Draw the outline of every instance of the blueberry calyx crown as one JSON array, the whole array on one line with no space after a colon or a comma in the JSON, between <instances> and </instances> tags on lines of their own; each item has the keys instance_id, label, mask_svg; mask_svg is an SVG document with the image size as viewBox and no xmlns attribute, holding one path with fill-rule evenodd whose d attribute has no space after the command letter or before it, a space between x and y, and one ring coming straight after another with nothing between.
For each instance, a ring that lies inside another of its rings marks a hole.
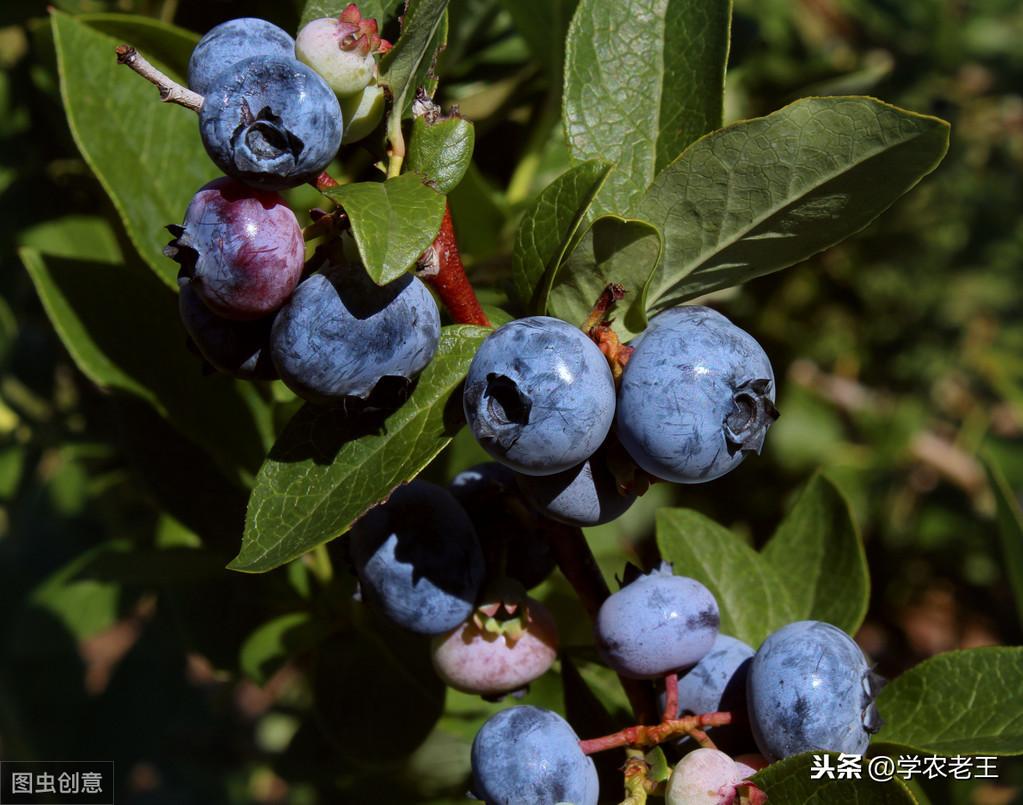
<instances>
[{"instance_id":1,"label":"blueberry calyx crown","mask_svg":"<svg viewBox=\"0 0 1023 805\"><path fill-rule=\"evenodd\" d=\"M237 168L242 171L266 171L277 168L282 175L290 171L298 161L305 144L283 124L281 119L268 105L254 115L243 98L241 105L241 121L231 137Z\"/></svg>"},{"instance_id":2,"label":"blueberry calyx crown","mask_svg":"<svg viewBox=\"0 0 1023 805\"><path fill-rule=\"evenodd\" d=\"M163 254L179 264L178 280L179 286L194 277L196 267L199 255L197 250L184 240L186 231L182 225L170 224L165 227L173 239L163 248Z\"/></svg>"},{"instance_id":3,"label":"blueberry calyx crown","mask_svg":"<svg viewBox=\"0 0 1023 805\"><path fill-rule=\"evenodd\" d=\"M355 3L350 3L342 12L338 19L337 35L339 48L346 51L356 51L365 56L372 52L384 53L391 49L391 44L379 36L377 20L370 18L363 18L360 11Z\"/></svg>"},{"instance_id":4,"label":"blueberry calyx crown","mask_svg":"<svg viewBox=\"0 0 1023 805\"><path fill-rule=\"evenodd\" d=\"M779 412L768 395L772 381L764 378L747 381L734 390L732 411L724 418L723 428L727 446L730 456L740 451L760 453L769 428L779 416Z\"/></svg>"},{"instance_id":5,"label":"blueberry calyx crown","mask_svg":"<svg viewBox=\"0 0 1023 805\"><path fill-rule=\"evenodd\" d=\"M876 698L881 689L887 684L887 680L871 668L864 673L862 681L863 695L862 723L865 731L871 734L877 733L884 723L876 705Z\"/></svg>"},{"instance_id":6,"label":"blueberry calyx crown","mask_svg":"<svg viewBox=\"0 0 1023 805\"><path fill-rule=\"evenodd\" d=\"M502 374L491 373L486 376L486 388L484 392L489 418L481 420L479 424L481 439L494 441L507 450L517 441L522 427L529 424L532 401L524 394L514 380Z\"/></svg>"}]
</instances>

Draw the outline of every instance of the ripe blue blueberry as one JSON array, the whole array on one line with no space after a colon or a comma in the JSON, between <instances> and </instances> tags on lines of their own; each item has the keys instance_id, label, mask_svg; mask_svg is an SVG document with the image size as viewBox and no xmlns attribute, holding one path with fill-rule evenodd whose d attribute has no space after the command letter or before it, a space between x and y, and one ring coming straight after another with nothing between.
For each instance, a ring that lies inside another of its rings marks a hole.
<instances>
[{"instance_id":1,"label":"ripe blue blueberry","mask_svg":"<svg viewBox=\"0 0 1023 805\"><path fill-rule=\"evenodd\" d=\"M408 273L382 287L374 284L361 266L354 264L346 267L334 266L309 277L301 283L275 320L271 336L272 356L281 378L296 394L310 401L328 403L349 396L366 398L383 376L411 379L426 367L436 351L440 333L440 318L436 303L423 283Z\"/></svg>"},{"instance_id":2,"label":"ripe blue blueberry","mask_svg":"<svg viewBox=\"0 0 1023 805\"><path fill-rule=\"evenodd\" d=\"M225 176L207 184L196 193L187 208L182 226L171 225L167 229L176 237L165 250L165 254L180 263L179 282L188 282L192 289L215 314L230 319L255 319L264 317L280 308L292 293L301 277L305 254L302 232L295 215L277 193L253 189Z\"/></svg>"},{"instance_id":3,"label":"ripe blue blueberry","mask_svg":"<svg viewBox=\"0 0 1023 805\"><path fill-rule=\"evenodd\" d=\"M284 30L265 20L248 17L230 20L214 27L202 38L193 50L188 65L188 87L201 95L207 95L218 76L245 59L255 57L275 59L295 59L295 40Z\"/></svg>"},{"instance_id":4,"label":"ripe blue blueberry","mask_svg":"<svg viewBox=\"0 0 1023 805\"><path fill-rule=\"evenodd\" d=\"M715 311L705 307L683 305L656 316L646 331L631 344L636 348L624 370L618 398L617 425L622 444L640 467L656 477L679 483L698 483L715 479L738 466L748 452L760 452L767 430L777 416L774 406L774 375L768 358L756 340Z\"/></svg>"},{"instance_id":5,"label":"ripe blue blueberry","mask_svg":"<svg viewBox=\"0 0 1023 805\"><path fill-rule=\"evenodd\" d=\"M635 494L620 494L615 478L608 469L602 455L598 453L578 466L556 474L547 476L532 476L520 475L518 481L524 495L537 510L545 516L565 524L583 527L595 526L612 521L624 513L635 501Z\"/></svg>"},{"instance_id":6,"label":"ripe blue blueberry","mask_svg":"<svg viewBox=\"0 0 1023 805\"><path fill-rule=\"evenodd\" d=\"M471 752L473 793L489 805L556 805L563 802L578 805L597 805L599 793L598 777L593 761L581 751L578 737L567 722L556 713L531 706L516 706L499 712L485 722L475 737Z\"/></svg>"},{"instance_id":7,"label":"ripe blue blueberry","mask_svg":"<svg viewBox=\"0 0 1023 805\"><path fill-rule=\"evenodd\" d=\"M733 720L731 724L713 729L712 737L718 747L734 754L752 748L753 743L750 731L747 707L746 680L755 651L745 643L731 636L719 634L710 650L695 666L678 680L679 713L701 714L721 711L733 713ZM687 738L680 743L689 743Z\"/></svg>"},{"instance_id":8,"label":"ripe blue blueberry","mask_svg":"<svg viewBox=\"0 0 1023 805\"><path fill-rule=\"evenodd\" d=\"M517 473L497 462L488 462L471 467L458 474L450 483L450 491L466 510L472 520L480 539L488 569L488 577L496 578L502 573L518 581L528 590L547 579L555 566L555 561L548 544L548 539L558 539L563 532L564 526L546 520L535 513L522 497L516 483Z\"/></svg>"},{"instance_id":9,"label":"ripe blue blueberry","mask_svg":"<svg viewBox=\"0 0 1023 805\"><path fill-rule=\"evenodd\" d=\"M211 366L219 371L243 379L275 379L277 375L269 355L269 340L272 318L250 321L233 321L216 316L201 300L187 278L180 284L179 310L183 324L196 348Z\"/></svg>"},{"instance_id":10,"label":"ripe blue blueberry","mask_svg":"<svg viewBox=\"0 0 1023 805\"><path fill-rule=\"evenodd\" d=\"M614 417L615 394L614 383L607 361L595 344L579 329L552 317L536 316L509 322L490 335L481 345L468 370L463 401L468 425L479 442L493 458L526 475L549 475L572 468L589 458L605 439Z\"/></svg>"},{"instance_id":11,"label":"ripe blue blueberry","mask_svg":"<svg viewBox=\"0 0 1023 805\"><path fill-rule=\"evenodd\" d=\"M883 680L872 671L861 649L846 633L832 625L818 621L800 621L786 625L769 636L756 653L747 680L750 721L757 744L762 754L772 761L812 750L827 750L861 755L866 750L871 734L879 729L881 721L874 702Z\"/></svg>"},{"instance_id":12,"label":"ripe blue blueberry","mask_svg":"<svg viewBox=\"0 0 1023 805\"><path fill-rule=\"evenodd\" d=\"M471 615L483 578L483 561L477 537L467 514L446 489L427 482L416 480L396 490L387 502L370 510L351 530L349 543L350 553L364 598L396 624L419 634L436 635L455 628Z\"/></svg>"},{"instance_id":13,"label":"ripe blue blueberry","mask_svg":"<svg viewBox=\"0 0 1023 805\"><path fill-rule=\"evenodd\" d=\"M292 187L314 179L328 166L340 147L342 131L342 116L337 98L319 75L297 60L254 57L242 61L216 78L208 89L199 117L200 134L207 153L223 172L253 186L274 189Z\"/></svg>"},{"instance_id":14,"label":"ripe blue blueberry","mask_svg":"<svg viewBox=\"0 0 1023 805\"><path fill-rule=\"evenodd\" d=\"M646 575L641 575L605 600L598 613L595 628L598 649L609 666L620 674L635 678L655 678L696 664L710 651L718 634L719 612L717 602L707 588L696 580L672 574L670 565L665 564Z\"/></svg>"}]
</instances>

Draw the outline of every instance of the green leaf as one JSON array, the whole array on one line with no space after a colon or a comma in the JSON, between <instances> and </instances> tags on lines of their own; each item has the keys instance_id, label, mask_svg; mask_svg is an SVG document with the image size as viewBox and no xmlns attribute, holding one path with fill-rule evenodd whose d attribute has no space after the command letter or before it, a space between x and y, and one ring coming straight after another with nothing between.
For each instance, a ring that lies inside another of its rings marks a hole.
<instances>
[{"instance_id":1,"label":"green leaf","mask_svg":"<svg viewBox=\"0 0 1023 805\"><path fill-rule=\"evenodd\" d=\"M413 122L411 138L407 159L407 170L422 175L438 192L446 195L458 185L467 171L472 158L475 137L473 124L462 118L451 118L429 123L422 117L417 117Z\"/></svg>"},{"instance_id":2,"label":"green leaf","mask_svg":"<svg viewBox=\"0 0 1023 805\"><path fill-rule=\"evenodd\" d=\"M77 21L139 49L150 62L157 61L167 66L175 77L184 77L187 72L187 65L192 52L200 37L193 32L158 20L134 14L91 13L75 16Z\"/></svg>"},{"instance_id":3,"label":"green leaf","mask_svg":"<svg viewBox=\"0 0 1023 805\"><path fill-rule=\"evenodd\" d=\"M447 31L447 10L448 0L408 0L403 16L401 34L391 50L382 59L380 65L380 83L389 88L393 105L388 129L392 132L411 107L417 89L424 86L430 95L437 84L433 74L434 62L446 39Z\"/></svg>"},{"instance_id":4,"label":"green leaf","mask_svg":"<svg viewBox=\"0 0 1023 805\"><path fill-rule=\"evenodd\" d=\"M1019 621L1023 625L1023 511L1015 494L1006 480L993 454L987 453L984 457L984 462L996 502L998 530L1003 556L1005 570L1014 596Z\"/></svg>"},{"instance_id":5,"label":"green leaf","mask_svg":"<svg viewBox=\"0 0 1023 805\"><path fill-rule=\"evenodd\" d=\"M263 624L250 634L241 647L239 663L241 670L258 684L262 685L289 660L317 645L327 636L329 630L324 622L314 620L308 612L294 612L279 616Z\"/></svg>"},{"instance_id":6,"label":"green leaf","mask_svg":"<svg viewBox=\"0 0 1023 805\"><path fill-rule=\"evenodd\" d=\"M416 476L447 444L461 423L461 383L475 350L490 330L467 326L444 327L436 356L420 377L412 396L401 408L385 417L347 417L338 409L305 405L287 426L259 472L249 504L241 551L229 567L239 571L258 572L268 571L345 532L364 511L386 498L396 486Z\"/></svg>"},{"instance_id":7,"label":"green leaf","mask_svg":"<svg viewBox=\"0 0 1023 805\"><path fill-rule=\"evenodd\" d=\"M53 326L81 372L100 387L124 392L143 399L196 444L206 449L228 476L245 483L260 465L269 426L268 409L252 386L221 376L202 377L200 363L186 348L186 336L178 318L176 297L138 263L122 266L57 257L45 257L33 249L23 248L19 253Z\"/></svg>"},{"instance_id":8,"label":"green leaf","mask_svg":"<svg viewBox=\"0 0 1023 805\"><path fill-rule=\"evenodd\" d=\"M337 18L350 0L307 0L303 8L299 28L313 20L328 17ZM372 18L377 20L380 28L400 11L401 0L360 0L358 6L364 18Z\"/></svg>"},{"instance_id":9,"label":"green leaf","mask_svg":"<svg viewBox=\"0 0 1023 805\"><path fill-rule=\"evenodd\" d=\"M520 222L514 246L512 279L515 291L522 305L537 311L543 311L553 277L565 256L569 252L598 192L606 181L612 165L595 160L578 165L569 170L544 189Z\"/></svg>"},{"instance_id":10,"label":"green leaf","mask_svg":"<svg viewBox=\"0 0 1023 805\"><path fill-rule=\"evenodd\" d=\"M113 49L125 39L150 42L153 64L178 80L183 76L156 54L177 53L187 59L186 46L193 41L191 35L168 26L156 26L133 17L104 16L104 27L118 31L117 39L99 31L82 20L54 10L51 15L64 106L75 143L111 199L125 225L129 238L147 263L168 286L176 288L177 266L161 253L169 238L162 226L180 221L195 190L219 174L201 146L195 114L181 107L160 102L156 89L128 68L117 65ZM111 17L118 23L112 28Z\"/></svg>"},{"instance_id":11,"label":"green leaf","mask_svg":"<svg viewBox=\"0 0 1023 805\"><path fill-rule=\"evenodd\" d=\"M915 114L867 97L804 98L770 115L729 126L697 141L659 174L640 204L638 215L656 225L666 237L663 261L648 290L647 311L655 312L712 291L729 287L795 264L861 230L938 165L948 148L949 124L937 118Z\"/></svg>"},{"instance_id":12,"label":"green leaf","mask_svg":"<svg viewBox=\"0 0 1023 805\"><path fill-rule=\"evenodd\" d=\"M797 755L772 764L754 776L751 780L766 793L769 802L784 805L807 805L811 803L833 805L915 805L915 799L901 780L895 779L888 782L876 782L870 779L864 761L861 779L810 779L814 755L825 754L818 752ZM838 755L828 753L832 758L832 767L837 767Z\"/></svg>"},{"instance_id":13,"label":"green leaf","mask_svg":"<svg viewBox=\"0 0 1023 805\"><path fill-rule=\"evenodd\" d=\"M891 682L881 692L876 704L885 724L873 740L873 744L892 744L919 752L943 755L1023 755L1023 647L985 647L939 654L914 667Z\"/></svg>"},{"instance_id":14,"label":"green leaf","mask_svg":"<svg viewBox=\"0 0 1023 805\"><path fill-rule=\"evenodd\" d=\"M802 617L826 621L853 635L861 625L868 607L870 590L869 573L863 546L848 503L838 488L824 476L817 475L804 487L795 504L762 551L762 557L773 565Z\"/></svg>"},{"instance_id":15,"label":"green leaf","mask_svg":"<svg viewBox=\"0 0 1023 805\"><path fill-rule=\"evenodd\" d=\"M616 333L624 340L642 331L647 324L642 304L644 287L659 261L661 252L661 237L655 228L643 221L606 216L596 220L583 236L571 254L555 272L549 297L546 301L546 310L550 315L575 323L583 323L603 289L611 282L621 283L626 289L626 296L614 313Z\"/></svg>"},{"instance_id":16,"label":"green leaf","mask_svg":"<svg viewBox=\"0 0 1023 805\"><path fill-rule=\"evenodd\" d=\"M566 45L563 117L570 147L575 160L604 159L619 164L597 201L599 211L630 215L657 174L694 140L721 125L725 68L728 54L731 0L622 0L612 3L601 0L581 0L570 25Z\"/></svg>"},{"instance_id":17,"label":"green leaf","mask_svg":"<svg viewBox=\"0 0 1023 805\"><path fill-rule=\"evenodd\" d=\"M799 619L795 606L781 577L775 567L729 530L695 511L680 509L662 509L657 514L657 542L662 558L672 563L675 574L693 577L709 588L718 602L721 615L721 631L757 647L768 634L788 623Z\"/></svg>"},{"instance_id":18,"label":"green leaf","mask_svg":"<svg viewBox=\"0 0 1023 805\"><path fill-rule=\"evenodd\" d=\"M412 267L422 252L430 246L438 233L444 213L445 197L425 184L417 174L409 173L381 182L363 182L344 185L328 190L324 193L340 204L348 216L361 259L371 278L378 284L385 284L399 277Z\"/></svg>"},{"instance_id":19,"label":"green leaf","mask_svg":"<svg viewBox=\"0 0 1023 805\"><path fill-rule=\"evenodd\" d=\"M869 597L869 576L862 544L847 502L831 481L817 474L804 486L795 504L760 553L729 530L694 511L662 509L657 516L657 541L663 558L673 563L675 573L698 579L714 593L721 609L723 631L756 646L774 630L794 620L813 619L829 622L851 634L862 624Z\"/></svg>"}]
</instances>

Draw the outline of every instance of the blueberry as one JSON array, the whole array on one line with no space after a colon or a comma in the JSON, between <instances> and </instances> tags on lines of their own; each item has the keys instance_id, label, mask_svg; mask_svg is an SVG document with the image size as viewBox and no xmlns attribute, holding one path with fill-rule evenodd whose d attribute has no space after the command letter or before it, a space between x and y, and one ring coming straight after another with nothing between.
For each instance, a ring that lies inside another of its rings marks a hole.
<instances>
[{"instance_id":1,"label":"blueberry","mask_svg":"<svg viewBox=\"0 0 1023 805\"><path fill-rule=\"evenodd\" d=\"M566 470L588 459L604 440L613 421L615 392L613 379L604 355L582 331L556 318L537 316L509 322L490 335L480 347L469 368L463 400L467 422L477 440L492 457L514 469L528 475L549 475Z\"/></svg>"},{"instance_id":2,"label":"blueberry","mask_svg":"<svg viewBox=\"0 0 1023 805\"><path fill-rule=\"evenodd\" d=\"M684 306L670 309L654 318L647 330L631 344L636 348L624 370L618 398L617 425L622 444L640 467L658 478L679 483L697 483L715 479L738 466L749 451L760 452L768 428L778 415L774 405L774 375L768 358L756 340L720 314L706 307Z\"/></svg>"},{"instance_id":3,"label":"blueberry","mask_svg":"<svg viewBox=\"0 0 1023 805\"><path fill-rule=\"evenodd\" d=\"M862 755L871 736L881 725L874 701L882 681L871 669L859 646L844 632L832 625L818 621L799 621L785 626L770 635L756 652L747 680L750 719L754 736L762 754L772 761L811 750L825 750Z\"/></svg>"},{"instance_id":4,"label":"blueberry","mask_svg":"<svg viewBox=\"0 0 1023 805\"><path fill-rule=\"evenodd\" d=\"M229 178L220 178L209 183L199 190L189 203L182 226L168 226L174 237L164 253L180 263L179 282L188 282L195 293L218 316L234 319L254 319L264 317L281 307L296 287L303 269L305 252L302 232L295 215L278 194L253 189Z\"/></svg>"},{"instance_id":5,"label":"blueberry","mask_svg":"<svg viewBox=\"0 0 1023 805\"><path fill-rule=\"evenodd\" d=\"M709 652L678 681L679 713L701 714L721 711L733 713L733 722L729 725L713 728L713 741L721 748L734 753L753 746L747 709L746 680L755 651L737 638L719 634Z\"/></svg>"},{"instance_id":6,"label":"blueberry","mask_svg":"<svg viewBox=\"0 0 1023 805\"><path fill-rule=\"evenodd\" d=\"M362 140L372 132L383 118L386 105L386 97L383 88L373 83L360 92L341 101L342 114L345 122L342 143L346 144Z\"/></svg>"},{"instance_id":7,"label":"blueberry","mask_svg":"<svg viewBox=\"0 0 1023 805\"><path fill-rule=\"evenodd\" d=\"M200 299L187 278L180 286L179 311L185 328L198 351L217 370L242 379L276 379L277 375L269 355L269 340L272 318L250 321L234 321L215 316Z\"/></svg>"},{"instance_id":8,"label":"blueberry","mask_svg":"<svg viewBox=\"0 0 1023 805\"><path fill-rule=\"evenodd\" d=\"M265 20L248 17L230 20L215 27L205 34L193 50L189 61L187 73L189 87L201 95L207 95L215 80L222 74L247 58L258 57L276 59L295 59L295 40L284 30Z\"/></svg>"},{"instance_id":9,"label":"blueberry","mask_svg":"<svg viewBox=\"0 0 1023 805\"><path fill-rule=\"evenodd\" d=\"M736 802L736 786L748 777L747 773L752 770L735 762L725 752L709 748L699 748L688 754L676 765L669 780L665 794L666 805L719 805Z\"/></svg>"},{"instance_id":10,"label":"blueberry","mask_svg":"<svg viewBox=\"0 0 1023 805\"><path fill-rule=\"evenodd\" d=\"M696 664L710 651L718 634L719 614L717 603L708 589L694 579L673 575L667 564L646 575L640 576L606 599L599 610L595 626L598 649L609 666L620 674L635 678L655 678Z\"/></svg>"},{"instance_id":11,"label":"blueberry","mask_svg":"<svg viewBox=\"0 0 1023 805\"><path fill-rule=\"evenodd\" d=\"M516 606L513 620L501 623L485 619L480 613L445 635L434 637L432 644L433 665L438 675L447 685L462 692L492 697L521 689L547 671L557 657L558 633L553 616L540 602L527 598Z\"/></svg>"},{"instance_id":12,"label":"blueberry","mask_svg":"<svg viewBox=\"0 0 1023 805\"><path fill-rule=\"evenodd\" d=\"M555 567L555 560L547 540L563 537L565 527L542 518L524 500L516 484L517 473L497 462L487 462L472 467L460 473L451 481L450 490L468 512L479 536L488 568L488 577L495 578L503 574L517 580L528 590L545 581Z\"/></svg>"},{"instance_id":13,"label":"blueberry","mask_svg":"<svg viewBox=\"0 0 1023 805\"><path fill-rule=\"evenodd\" d=\"M379 43L379 35L373 43L370 36L361 34L357 23L350 23L338 18L323 18L310 21L299 32L296 38L296 54L299 59L320 74L337 96L346 97L359 93L366 88L377 72L373 51ZM372 35L376 35L376 22L371 20L363 24L372 22Z\"/></svg>"},{"instance_id":14,"label":"blueberry","mask_svg":"<svg viewBox=\"0 0 1023 805\"><path fill-rule=\"evenodd\" d=\"M612 521L624 513L636 500L635 494L620 494L615 478L608 469L602 455L598 453L578 466L556 474L547 476L519 476L519 485L527 499L545 516L566 524L583 527L594 526Z\"/></svg>"},{"instance_id":15,"label":"blueberry","mask_svg":"<svg viewBox=\"0 0 1023 805\"><path fill-rule=\"evenodd\" d=\"M350 532L349 549L364 598L396 624L419 634L436 635L451 630L467 619L473 610L483 577L483 561L477 537L468 516L453 497L443 488L424 481L416 480L396 490L387 502L372 509L357 522Z\"/></svg>"},{"instance_id":16,"label":"blueberry","mask_svg":"<svg viewBox=\"0 0 1023 805\"><path fill-rule=\"evenodd\" d=\"M412 275L406 274L384 286L375 285L361 266L353 264L345 267L333 266L309 277L301 283L275 320L271 338L273 360L283 381L299 396L315 402L333 402L349 396L366 398L383 376L411 379L426 367L436 351L440 333L440 318L437 306L425 285Z\"/></svg>"},{"instance_id":17,"label":"blueberry","mask_svg":"<svg viewBox=\"0 0 1023 805\"><path fill-rule=\"evenodd\" d=\"M223 172L253 186L274 189L292 187L314 179L328 166L340 147L343 124L339 101L321 77L305 65L295 60L255 57L241 61L213 81L206 95L199 117L200 134L207 153Z\"/></svg>"},{"instance_id":18,"label":"blueberry","mask_svg":"<svg viewBox=\"0 0 1023 805\"><path fill-rule=\"evenodd\" d=\"M516 706L497 713L485 722L475 737L471 752L473 793L489 805L552 805L569 802L575 805L597 805L599 793L598 777L593 761L579 748L578 737L567 722L554 712L530 706Z\"/></svg>"}]
</instances>

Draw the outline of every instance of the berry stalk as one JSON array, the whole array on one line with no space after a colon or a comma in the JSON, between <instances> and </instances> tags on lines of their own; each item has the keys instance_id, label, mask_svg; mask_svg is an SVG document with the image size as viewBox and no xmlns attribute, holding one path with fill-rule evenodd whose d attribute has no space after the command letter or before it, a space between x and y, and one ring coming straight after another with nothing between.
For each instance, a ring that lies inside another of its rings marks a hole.
<instances>
[{"instance_id":1,"label":"berry stalk","mask_svg":"<svg viewBox=\"0 0 1023 805\"><path fill-rule=\"evenodd\" d=\"M587 755L619 747L651 748L673 738L689 735L702 745L714 746L702 728L728 725L733 720L730 712L717 712L667 720L652 726L639 725L631 726L610 735L580 741L581 750Z\"/></svg>"},{"instance_id":2,"label":"berry stalk","mask_svg":"<svg viewBox=\"0 0 1023 805\"><path fill-rule=\"evenodd\" d=\"M435 262L427 259L428 267L417 274L437 292L452 318L458 323L492 327L478 300L465 272L456 240L450 208L446 206L440 230L431 248L427 253L427 257L435 257Z\"/></svg>"}]
</instances>

